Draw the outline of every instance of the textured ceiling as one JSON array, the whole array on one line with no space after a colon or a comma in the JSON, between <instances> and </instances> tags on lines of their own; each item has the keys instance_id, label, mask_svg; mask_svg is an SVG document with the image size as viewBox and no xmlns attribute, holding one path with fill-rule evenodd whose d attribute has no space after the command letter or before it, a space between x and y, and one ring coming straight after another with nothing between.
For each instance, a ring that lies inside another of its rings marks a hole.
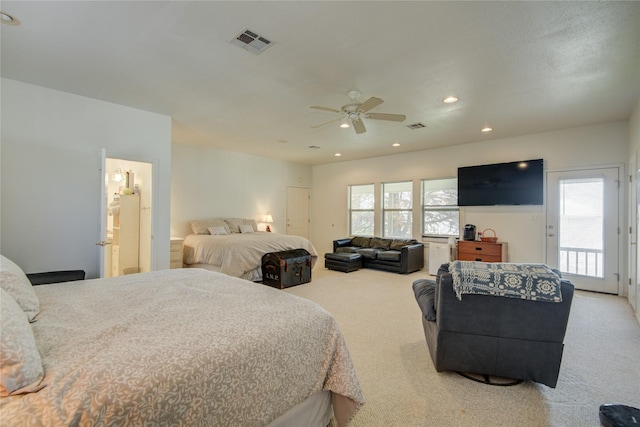
<instances>
[{"instance_id":1,"label":"textured ceiling","mask_svg":"<svg viewBox=\"0 0 640 427\"><path fill-rule=\"evenodd\" d=\"M310 164L321 164L627 119L640 96L640 2L413 2L387 1L364 2L302 1L298 2L126 1L2 1L1 10L14 16L20 23L1 26L1 72L4 77L167 115L173 117L173 141ZM404 114L408 118L402 123L364 119L368 131L360 135L335 123L315 129L311 127L339 116L333 113L308 108L315 105L337 108L350 102L347 93L353 89L362 92L361 102L374 95L386 101L371 112ZM275 43L258 56L227 42L247 27ZM441 100L454 93L461 101L447 106ZM420 122L427 127L411 131L406 125ZM491 134L479 133L485 125L495 128Z\"/></svg>"}]
</instances>

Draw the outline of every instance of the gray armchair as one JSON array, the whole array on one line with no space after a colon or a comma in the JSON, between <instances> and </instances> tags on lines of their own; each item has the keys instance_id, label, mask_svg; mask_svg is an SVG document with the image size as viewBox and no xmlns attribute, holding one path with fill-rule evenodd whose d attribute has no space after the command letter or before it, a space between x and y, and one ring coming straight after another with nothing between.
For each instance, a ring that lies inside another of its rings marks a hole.
<instances>
[{"instance_id":1,"label":"gray armchair","mask_svg":"<svg viewBox=\"0 0 640 427\"><path fill-rule=\"evenodd\" d=\"M563 351L565 334L574 291L573 284L563 279L561 283L562 302L543 302L485 295L464 295L463 300L458 299L453 288L452 278L448 271L448 263L440 267L435 283L429 280L416 280L413 285L417 301L423 314L422 321L429 352L437 371L453 371L533 381L556 388Z\"/></svg>"}]
</instances>

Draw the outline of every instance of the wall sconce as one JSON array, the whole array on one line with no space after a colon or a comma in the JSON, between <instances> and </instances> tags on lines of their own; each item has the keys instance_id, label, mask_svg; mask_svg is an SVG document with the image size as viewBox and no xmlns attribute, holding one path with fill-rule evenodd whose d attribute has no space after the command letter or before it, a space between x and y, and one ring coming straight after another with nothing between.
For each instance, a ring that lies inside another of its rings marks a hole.
<instances>
[{"instance_id":1,"label":"wall sconce","mask_svg":"<svg viewBox=\"0 0 640 427\"><path fill-rule=\"evenodd\" d=\"M113 171L112 180L115 182L121 182L124 178L124 176L121 169L120 168L116 168L114 172Z\"/></svg>"},{"instance_id":2,"label":"wall sconce","mask_svg":"<svg viewBox=\"0 0 640 427\"><path fill-rule=\"evenodd\" d=\"M274 222L271 214L268 212L267 212L264 218L264 220L263 222L267 223L266 230L267 232L271 232L271 230L269 224Z\"/></svg>"}]
</instances>

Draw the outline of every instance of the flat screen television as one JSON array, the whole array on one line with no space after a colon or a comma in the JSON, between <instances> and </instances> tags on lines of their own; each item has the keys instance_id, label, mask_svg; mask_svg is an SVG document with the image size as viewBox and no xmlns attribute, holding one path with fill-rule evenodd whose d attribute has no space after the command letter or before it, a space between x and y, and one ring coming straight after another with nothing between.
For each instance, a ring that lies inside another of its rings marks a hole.
<instances>
[{"instance_id":1,"label":"flat screen television","mask_svg":"<svg viewBox=\"0 0 640 427\"><path fill-rule=\"evenodd\" d=\"M508 205L543 205L543 159L522 161L465 167L458 168L458 206L485 206Z\"/></svg>"}]
</instances>

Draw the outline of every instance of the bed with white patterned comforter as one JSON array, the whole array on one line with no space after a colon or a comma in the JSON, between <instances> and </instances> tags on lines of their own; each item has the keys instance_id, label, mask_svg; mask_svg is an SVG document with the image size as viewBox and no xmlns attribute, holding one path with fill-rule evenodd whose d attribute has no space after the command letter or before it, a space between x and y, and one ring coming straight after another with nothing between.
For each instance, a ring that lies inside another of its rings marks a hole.
<instances>
[{"instance_id":1,"label":"bed with white patterned comforter","mask_svg":"<svg viewBox=\"0 0 640 427\"><path fill-rule=\"evenodd\" d=\"M262 277L261 264L262 256L267 253L295 249L305 249L310 253L313 267L316 263L318 254L315 248L309 240L299 236L265 232L254 232L252 233L233 233L225 235L193 234L186 236L183 246L183 254L184 264L188 267L197 267L211 269L233 276L253 281L260 281Z\"/></svg>"},{"instance_id":2,"label":"bed with white patterned comforter","mask_svg":"<svg viewBox=\"0 0 640 427\"><path fill-rule=\"evenodd\" d=\"M44 368L43 388L36 392L5 397L0 400L2 426L77 425L131 426L136 425L225 426L265 426L304 400L323 390L330 390L337 425L344 426L364 402L360 387L346 344L334 318L315 303L266 286L200 269L177 269L163 271L34 287L40 301L40 312L32 326Z\"/></svg>"}]
</instances>

